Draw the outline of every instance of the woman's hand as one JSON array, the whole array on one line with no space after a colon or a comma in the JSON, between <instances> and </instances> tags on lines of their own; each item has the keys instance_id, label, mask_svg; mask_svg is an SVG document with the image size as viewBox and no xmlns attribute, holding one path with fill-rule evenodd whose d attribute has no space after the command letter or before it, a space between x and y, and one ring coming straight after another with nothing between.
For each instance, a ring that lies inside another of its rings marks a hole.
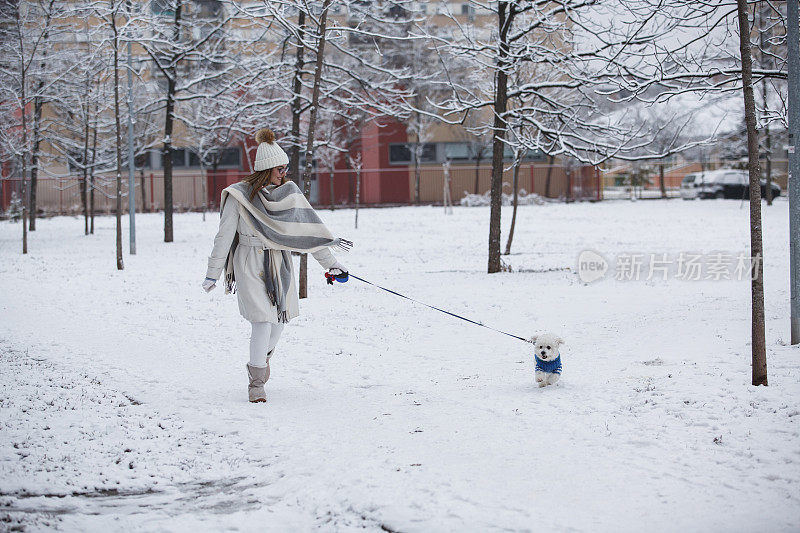
<instances>
[{"instance_id":1,"label":"woman's hand","mask_svg":"<svg viewBox=\"0 0 800 533\"><path fill-rule=\"evenodd\" d=\"M329 268L328 271L330 274L335 275L348 274L348 269L337 260L334 265Z\"/></svg>"},{"instance_id":2,"label":"woman's hand","mask_svg":"<svg viewBox=\"0 0 800 533\"><path fill-rule=\"evenodd\" d=\"M214 289L216 286L216 280L211 278L205 278L204 282L202 283L202 287L207 293Z\"/></svg>"},{"instance_id":3,"label":"woman's hand","mask_svg":"<svg viewBox=\"0 0 800 533\"><path fill-rule=\"evenodd\" d=\"M325 276L327 280L328 284L333 284L334 279L339 282L343 283L347 282L349 278L349 274L346 268L337 261L328 271Z\"/></svg>"}]
</instances>

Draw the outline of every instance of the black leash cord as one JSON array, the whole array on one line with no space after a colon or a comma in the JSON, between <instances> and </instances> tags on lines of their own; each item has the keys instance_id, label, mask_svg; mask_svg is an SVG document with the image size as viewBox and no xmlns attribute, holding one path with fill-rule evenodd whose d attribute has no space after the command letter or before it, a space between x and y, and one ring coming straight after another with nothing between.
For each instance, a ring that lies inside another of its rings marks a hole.
<instances>
[{"instance_id":1,"label":"black leash cord","mask_svg":"<svg viewBox=\"0 0 800 533\"><path fill-rule=\"evenodd\" d=\"M395 291L391 290L368 281L349 272L349 276L356 279L390 293L413 302L427 307L457 318L511 337L525 342L529 342L529 340L522 337L493 328L484 324L456 314L418 301Z\"/></svg>"}]
</instances>

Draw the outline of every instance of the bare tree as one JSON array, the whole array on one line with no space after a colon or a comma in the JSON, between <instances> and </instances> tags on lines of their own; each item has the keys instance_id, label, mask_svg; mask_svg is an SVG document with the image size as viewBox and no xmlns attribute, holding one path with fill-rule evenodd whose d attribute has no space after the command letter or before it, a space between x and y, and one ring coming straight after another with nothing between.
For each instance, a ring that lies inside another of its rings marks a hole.
<instances>
[{"instance_id":1,"label":"bare tree","mask_svg":"<svg viewBox=\"0 0 800 533\"><path fill-rule=\"evenodd\" d=\"M627 47L655 37L641 34L641 27L629 27L623 36L597 29L590 39L580 40L577 33L586 31L584 21L597 2L592 0L568 0L557 2L542 0L520 3L507 0L488 2L472 0L476 21L493 19L494 27L489 31L478 31L475 24L464 24L454 15L449 16L457 29L455 37L446 41L429 34L451 56L467 60L484 67L465 84L454 77L447 77L452 89L451 97L439 102L443 119L450 123L462 123L468 114L484 111L477 118L485 118L476 129L492 134L492 166L488 266L488 273L501 272L500 225L502 186L506 147L518 144L528 149L539 150L554 156L564 154L582 161L597 163L610 157L634 156L632 151L647 144L646 128L621 114L612 122L598 104L600 90L607 49L614 49L618 54ZM508 135L509 123L519 124L520 132L511 140ZM511 72L520 76L520 84L508 84ZM493 75L487 80L485 74L487 70Z\"/></svg>"},{"instance_id":2,"label":"bare tree","mask_svg":"<svg viewBox=\"0 0 800 533\"><path fill-rule=\"evenodd\" d=\"M750 229L751 267L753 271L751 286L752 312L752 385L768 385L765 343L764 301L763 280L763 253L761 223L761 210L759 148L752 76L752 57L750 45L750 26L748 18L747 0L737 0L742 72L742 83L748 139L748 155L750 206Z\"/></svg>"},{"instance_id":3,"label":"bare tree","mask_svg":"<svg viewBox=\"0 0 800 533\"><path fill-rule=\"evenodd\" d=\"M758 128L753 85L765 79L773 86L774 102L763 99L762 122L767 123L773 119L786 125L786 95L784 84L786 77L786 16L779 3L765 2L756 6L764 9L761 26L754 36L748 17L749 9L746 0L720 0L716 2L691 2L687 0L646 0L634 3L622 0L622 4L634 9L640 18L637 22L664 36L647 49L632 49L626 59L627 65L620 60L615 62L617 70L608 80L623 89L627 99L665 101L682 94L734 94L740 90L743 96L748 149L751 265L752 269L751 296L752 328L752 384L767 385L764 312L762 233ZM762 57L770 58L754 69L752 53L754 47ZM770 36L765 42L762 38L764 17L770 19ZM657 6L659 10L648 16L647 9ZM681 35L681 39L667 38ZM630 68L631 62L635 62L635 68ZM738 50L732 45L738 42Z\"/></svg>"},{"instance_id":4,"label":"bare tree","mask_svg":"<svg viewBox=\"0 0 800 533\"><path fill-rule=\"evenodd\" d=\"M22 246L22 253L26 254L28 250L28 218L31 211L30 196L28 189L28 168L33 166L31 138L35 141L37 136L29 133L30 121L28 107L41 97L46 88L41 78L37 79L35 70L41 66L42 58L46 56L57 9L59 5L53 0L36 3L20 0L13 0L0 4L0 54L0 74L3 112L20 116L18 131L0 131L5 153L19 157L22 182L22 221L23 225Z\"/></svg>"},{"instance_id":5,"label":"bare tree","mask_svg":"<svg viewBox=\"0 0 800 533\"><path fill-rule=\"evenodd\" d=\"M53 57L54 70L59 73L52 84L47 100L47 108L50 124L47 140L50 148L49 157L66 160L67 167L78 175L81 201L84 218L84 235L93 232L94 175L98 172L114 171L116 150L113 132L115 124L113 104L109 105L108 95L112 88L108 80L114 76L109 69L109 57L113 58L108 20L101 24L90 24L89 20L97 15L97 10L106 15L107 6L103 3L76 3L70 5L69 17L85 20L80 40L67 49L72 53L64 54L60 58Z\"/></svg>"},{"instance_id":6,"label":"bare tree","mask_svg":"<svg viewBox=\"0 0 800 533\"><path fill-rule=\"evenodd\" d=\"M104 21L110 32L110 40L109 44L112 62L111 67L113 79L114 108L115 162L116 179L115 184L116 254L116 265L118 270L124 270L122 250L122 159L121 151L122 147L120 113L119 82L119 54L121 38L121 33L125 28L118 25L123 15L124 2L119 0L108 0L107 11L97 13Z\"/></svg>"},{"instance_id":7,"label":"bare tree","mask_svg":"<svg viewBox=\"0 0 800 533\"><path fill-rule=\"evenodd\" d=\"M769 2L763 2L755 7L758 37L757 55L759 67L763 70L768 70L775 62L773 43L777 34L781 29L781 21L783 13L774 9ZM773 86L777 83L784 85L780 80L771 80L766 76L762 76L760 84L762 105L760 111L764 145L763 149L765 154L765 173L766 179L765 196L767 205L772 205L773 200L772 185L772 135L770 131L770 123L775 119L770 100L770 95L780 95L781 91Z\"/></svg>"},{"instance_id":8,"label":"bare tree","mask_svg":"<svg viewBox=\"0 0 800 533\"><path fill-rule=\"evenodd\" d=\"M406 87L414 93L409 107L407 111L409 118L406 124L406 132L415 139L411 152L414 168L414 204L420 204L421 168L425 145L433 138L433 127L440 122L431 103L442 90L442 85L440 81L441 68L437 51L427 42L423 40L414 40L409 43L405 42L396 43L403 47L410 68L403 82Z\"/></svg>"},{"instance_id":9,"label":"bare tree","mask_svg":"<svg viewBox=\"0 0 800 533\"><path fill-rule=\"evenodd\" d=\"M316 58L312 90L312 96L306 141L305 162L303 176L303 191L306 198L310 198L311 176L313 169L313 162L314 144L316 120L319 106L319 99L322 76L322 71L324 67L324 57L328 11L332 0L323 0L321 11L317 24L317 41L314 50ZM301 256L300 263L299 298L307 298L307 268L308 256L304 252Z\"/></svg>"},{"instance_id":10,"label":"bare tree","mask_svg":"<svg viewBox=\"0 0 800 533\"><path fill-rule=\"evenodd\" d=\"M159 75L165 82L164 97L164 128L162 153L164 184L164 242L173 242L173 167L172 156L177 102L200 98L210 98L216 96L200 92L209 80L221 79L239 67L236 63L228 62L223 36L225 27L231 18L219 2L194 3L189 0L165 0L160 9L145 21L151 35L147 37L142 36L141 43L150 57Z\"/></svg>"},{"instance_id":11,"label":"bare tree","mask_svg":"<svg viewBox=\"0 0 800 533\"><path fill-rule=\"evenodd\" d=\"M263 25L269 29L273 23L283 30L285 49L295 51L294 60L283 54L276 70L290 75L275 77L273 88L284 87L271 100L277 104L282 95L290 95L285 105L291 108L290 161L295 180L299 178L300 151L302 146L305 158L302 185L306 194L310 194L310 178L313 171L314 149L325 142L316 139L315 131L317 116L326 109L334 121L337 114L343 123L352 123L351 115L366 115L370 121L383 116L402 117L404 113L402 104L412 93L400 87L403 67L395 64L396 58L391 54L384 54L381 48L398 40L414 40L397 29L407 26L408 20L400 6L412 4L403 0L388 5L372 4L356 1L334 3L330 0L311 2L296 0L279 0L264 5L270 17ZM307 257L301 255L299 289L302 298L307 294ZM314 55L313 71L306 70L305 51ZM349 15L345 20L330 16L333 8ZM300 141L300 130L304 125L306 130L304 147ZM275 27L271 33L279 34Z\"/></svg>"},{"instance_id":12,"label":"bare tree","mask_svg":"<svg viewBox=\"0 0 800 533\"><path fill-rule=\"evenodd\" d=\"M519 188L519 174L523 152L521 147L518 146L514 148L513 173L513 205L512 218L505 250L504 255L509 255L511 252L511 247L513 239L516 222L518 204Z\"/></svg>"}]
</instances>

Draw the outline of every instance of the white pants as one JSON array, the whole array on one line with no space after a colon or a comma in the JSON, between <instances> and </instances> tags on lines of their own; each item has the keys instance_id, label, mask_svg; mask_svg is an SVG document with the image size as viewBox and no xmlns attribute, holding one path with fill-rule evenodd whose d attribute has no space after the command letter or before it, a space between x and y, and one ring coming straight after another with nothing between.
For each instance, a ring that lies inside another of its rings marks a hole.
<instances>
[{"instance_id":1,"label":"white pants","mask_svg":"<svg viewBox=\"0 0 800 533\"><path fill-rule=\"evenodd\" d=\"M263 367L267 366L268 357L277 344L284 327L284 324L265 322L251 322L252 328L250 343L250 358L249 365L257 367Z\"/></svg>"}]
</instances>

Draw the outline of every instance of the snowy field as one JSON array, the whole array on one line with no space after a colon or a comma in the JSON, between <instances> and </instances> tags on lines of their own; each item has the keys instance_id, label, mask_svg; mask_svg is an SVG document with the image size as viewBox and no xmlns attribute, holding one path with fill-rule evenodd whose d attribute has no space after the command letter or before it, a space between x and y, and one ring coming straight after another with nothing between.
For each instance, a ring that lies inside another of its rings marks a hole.
<instances>
[{"instance_id":1,"label":"snowy field","mask_svg":"<svg viewBox=\"0 0 800 533\"><path fill-rule=\"evenodd\" d=\"M616 280L614 260L627 254L748 253L748 207L737 201L683 202L679 200L521 206L508 273L485 275L489 208L456 208L450 217L431 207L362 210L356 231L351 210L320 213L335 233L354 240L357 246L340 260L354 273L419 299L524 337L548 330L564 336L562 380L554 387L536 388L533 356L527 344L413 304L358 281L327 287L318 264L310 262L310 297L301 303L301 316L286 329L273 361L267 404L246 403L249 325L239 316L235 297L200 289L219 216L182 213L175 218L176 243L162 243L162 215L137 216L138 256L125 256L125 271L115 270L113 217L99 218L96 236L83 236L83 219L64 217L39 221L27 256L20 255L20 224L0 222L0 530L137 531L654 531L798 531L800 519L800 348L788 346L788 208L783 198L764 211L767 342L770 387L750 387L750 281L662 279ZM579 252L595 249L612 263L606 279L585 285L575 273ZM503 208L503 247L512 211Z\"/></svg>"}]
</instances>

